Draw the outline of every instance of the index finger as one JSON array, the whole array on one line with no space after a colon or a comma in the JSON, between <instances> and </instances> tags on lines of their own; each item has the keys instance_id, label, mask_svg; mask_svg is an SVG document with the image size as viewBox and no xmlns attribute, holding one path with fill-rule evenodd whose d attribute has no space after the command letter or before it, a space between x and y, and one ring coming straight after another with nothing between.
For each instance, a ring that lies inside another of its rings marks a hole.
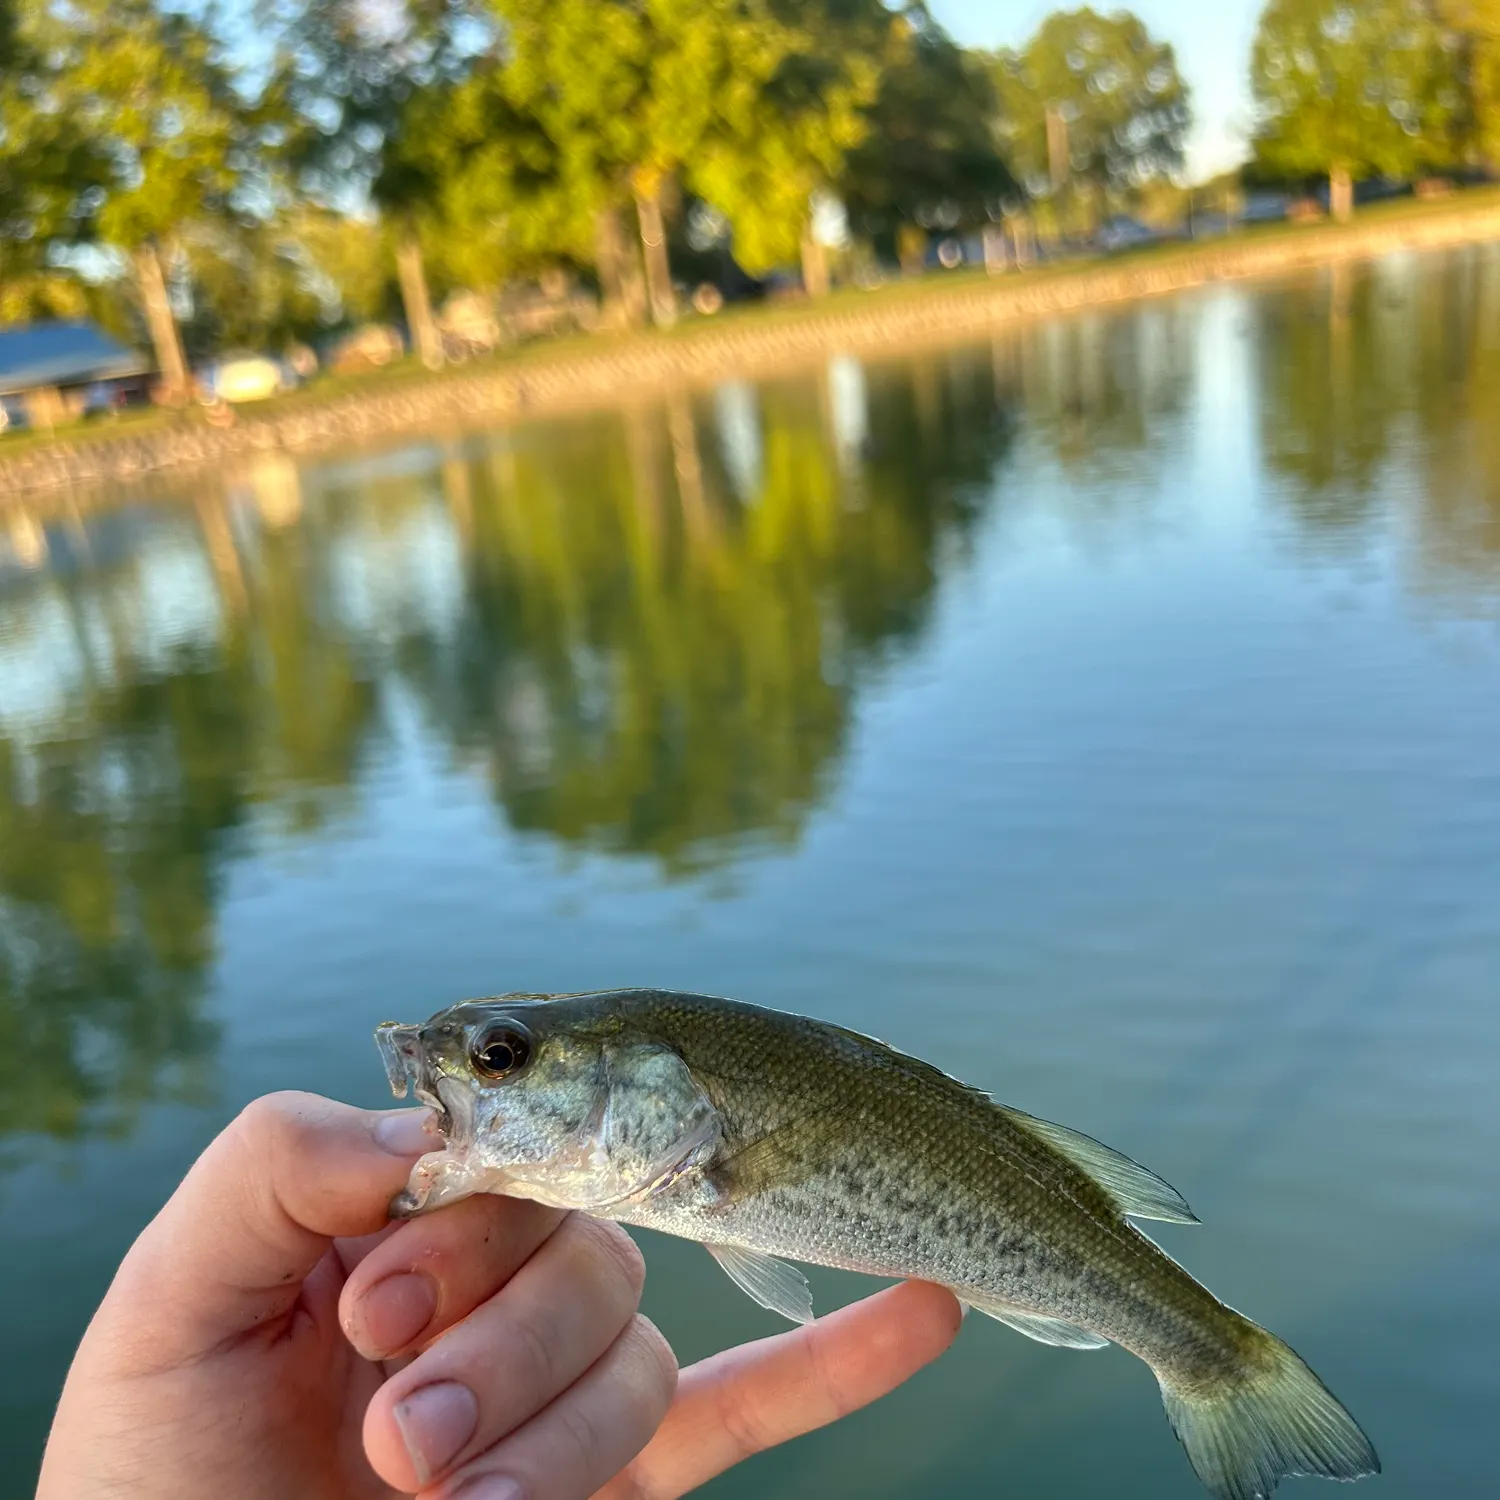
<instances>
[{"instance_id":1,"label":"index finger","mask_svg":"<svg viewBox=\"0 0 1500 1500\"><path fill-rule=\"evenodd\" d=\"M673 1500L749 1456L836 1421L886 1394L946 1351L958 1331L963 1310L950 1291L930 1283L906 1281L795 1330L716 1355L681 1372L675 1402L649 1445L594 1500Z\"/></svg>"},{"instance_id":2,"label":"index finger","mask_svg":"<svg viewBox=\"0 0 1500 1500\"><path fill-rule=\"evenodd\" d=\"M165 1206L132 1247L116 1280L116 1287L132 1301L164 1310L153 1329L152 1363L170 1365L192 1357L235 1334L263 1326L294 1306L304 1281L336 1237L371 1234L386 1222L389 1202L405 1183L416 1157L442 1144L426 1127L428 1111L367 1112L311 1094L281 1093L255 1100L204 1151Z\"/></svg>"}]
</instances>

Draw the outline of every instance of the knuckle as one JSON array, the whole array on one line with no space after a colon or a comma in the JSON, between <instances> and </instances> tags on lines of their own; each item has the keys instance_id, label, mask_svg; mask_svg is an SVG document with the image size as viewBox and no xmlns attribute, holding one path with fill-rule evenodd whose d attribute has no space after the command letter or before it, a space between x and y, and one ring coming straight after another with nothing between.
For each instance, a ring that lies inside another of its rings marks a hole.
<instances>
[{"instance_id":1,"label":"knuckle","mask_svg":"<svg viewBox=\"0 0 1500 1500\"><path fill-rule=\"evenodd\" d=\"M315 1102L311 1096L293 1091L282 1091L258 1097L246 1104L229 1128L229 1133L241 1147L259 1153L279 1153L294 1144L311 1126Z\"/></svg>"},{"instance_id":2,"label":"knuckle","mask_svg":"<svg viewBox=\"0 0 1500 1500\"><path fill-rule=\"evenodd\" d=\"M716 1424L728 1438L733 1456L733 1462L737 1463L762 1450L767 1446L768 1436L755 1405L740 1399L731 1382L722 1382L713 1387Z\"/></svg>"},{"instance_id":3,"label":"knuckle","mask_svg":"<svg viewBox=\"0 0 1500 1500\"><path fill-rule=\"evenodd\" d=\"M575 1450L579 1470L585 1473L592 1472L601 1450L601 1435L598 1427L590 1413L581 1403L569 1403L559 1407L559 1414L564 1434L569 1447Z\"/></svg>"},{"instance_id":4,"label":"knuckle","mask_svg":"<svg viewBox=\"0 0 1500 1500\"><path fill-rule=\"evenodd\" d=\"M646 1268L643 1255L631 1236L615 1224L579 1217L574 1220L586 1237L586 1253L605 1275L613 1278L627 1294L632 1306L638 1301L644 1286Z\"/></svg>"},{"instance_id":5,"label":"knuckle","mask_svg":"<svg viewBox=\"0 0 1500 1500\"><path fill-rule=\"evenodd\" d=\"M531 1388L553 1390L556 1383L556 1362L554 1357L552 1336L541 1328L529 1317L521 1316L514 1320L511 1331L515 1351L526 1372L523 1383Z\"/></svg>"},{"instance_id":6,"label":"knuckle","mask_svg":"<svg viewBox=\"0 0 1500 1500\"><path fill-rule=\"evenodd\" d=\"M635 1356L644 1368L644 1378L632 1383L632 1389L642 1396L654 1426L665 1412L675 1393L679 1373L676 1357L666 1338L648 1318L637 1313L627 1331Z\"/></svg>"}]
</instances>

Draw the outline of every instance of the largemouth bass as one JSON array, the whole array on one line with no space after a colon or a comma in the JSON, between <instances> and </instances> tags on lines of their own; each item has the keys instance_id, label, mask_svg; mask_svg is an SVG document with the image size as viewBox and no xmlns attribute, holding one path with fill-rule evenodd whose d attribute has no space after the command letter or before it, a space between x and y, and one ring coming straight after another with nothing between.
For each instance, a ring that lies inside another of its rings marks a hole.
<instances>
[{"instance_id":1,"label":"largemouth bass","mask_svg":"<svg viewBox=\"0 0 1500 1500\"><path fill-rule=\"evenodd\" d=\"M1377 1456L1360 1427L1290 1347L1217 1299L1129 1221L1197 1222L1178 1192L1151 1172L1088 1136L1004 1106L920 1060L835 1025L720 998L649 989L562 995L508 995L458 1004L417 1025L383 1024L376 1034L397 1097L409 1086L436 1112L446 1147L419 1160L391 1213L405 1218L482 1191L521 1197L701 1242L752 1299L798 1323L814 1317L807 1280L788 1260L944 1284L968 1305L1040 1342L1083 1350L1119 1343L1154 1372L1172 1425L1200 1481L1221 1500L1269 1496L1283 1476L1302 1473L1349 1480L1379 1471Z\"/></svg>"}]
</instances>

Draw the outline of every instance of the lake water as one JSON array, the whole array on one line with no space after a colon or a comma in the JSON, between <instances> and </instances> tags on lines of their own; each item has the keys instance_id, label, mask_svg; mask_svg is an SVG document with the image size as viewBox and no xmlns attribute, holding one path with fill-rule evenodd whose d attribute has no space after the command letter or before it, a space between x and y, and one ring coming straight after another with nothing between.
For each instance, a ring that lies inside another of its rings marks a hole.
<instances>
[{"instance_id":1,"label":"lake water","mask_svg":"<svg viewBox=\"0 0 1500 1500\"><path fill-rule=\"evenodd\" d=\"M1160 1236L1209 1286L1293 1342L1368 1427L1388 1470L1360 1493L1455 1500L1493 1495L1500 1359L1500 248L1342 268L1283 285L1229 287L1021 330L998 341L873 364L839 357L798 377L333 459L270 460L223 481L147 486L108 509L0 513L0 1158L1 1496L29 1495L46 1420L74 1344L124 1248L216 1128L259 1092L302 1086L375 1107L389 1100L370 1029L478 993L645 984L706 990L808 1012L884 1036L1028 1110L1085 1129L1158 1169L1206 1221ZM1124 1354L1050 1350L971 1318L952 1354L879 1406L720 1479L713 1497L966 1496L1185 1500L1199 1494L1143 1366ZM685 1360L776 1327L695 1246L650 1239L647 1304ZM869 1284L814 1272L825 1308Z\"/></svg>"}]
</instances>

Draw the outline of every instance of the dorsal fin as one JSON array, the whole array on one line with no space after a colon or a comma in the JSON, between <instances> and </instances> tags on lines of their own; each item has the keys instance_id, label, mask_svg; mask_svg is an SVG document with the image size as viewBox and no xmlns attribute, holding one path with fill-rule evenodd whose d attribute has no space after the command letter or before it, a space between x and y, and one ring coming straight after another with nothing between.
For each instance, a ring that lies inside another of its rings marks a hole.
<instances>
[{"instance_id":1,"label":"dorsal fin","mask_svg":"<svg viewBox=\"0 0 1500 1500\"><path fill-rule=\"evenodd\" d=\"M1029 1115L1021 1111L997 1103L996 1107L1019 1127L1036 1136L1068 1158L1110 1196L1122 1214L1143 1219L1189 1224L1200 1222L1179 1193L1161 1178L1121 1153L1080 1132Z\"/></svg>"}]
</instances>

